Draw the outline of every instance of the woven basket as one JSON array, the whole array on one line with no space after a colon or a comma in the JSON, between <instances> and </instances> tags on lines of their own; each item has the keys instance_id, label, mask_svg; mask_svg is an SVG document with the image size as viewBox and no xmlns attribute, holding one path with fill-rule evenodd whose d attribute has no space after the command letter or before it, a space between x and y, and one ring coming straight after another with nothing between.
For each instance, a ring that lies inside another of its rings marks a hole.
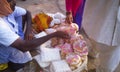
<instances>
[{"instance_id":1,"label":"woven basket","mask_svg":"<svg viewBox=\"0 0 120 72\"><path fill-rule=\"evenodd\" d=\"M76 69L77 70L71 71L74 72L80 72L84 70L87 70L87 67L88 57L86 56L84 61L81 66Z\"/></svg>"},{"instance_id":2,"label":"woven basket","mask_svg":"<svg viewBox=\"0 0 120 72\"><path fill-rule=\"evenodd\" d=\"M87 70L87 66L88 58L89 57L85 56L85 59L81 66L76 69L73 71L71 72L82 72L83 70ZM46 67L48 68L43 68L44 71L42 72L50 72L50 67Z\"/></svg>"}]
</instances>

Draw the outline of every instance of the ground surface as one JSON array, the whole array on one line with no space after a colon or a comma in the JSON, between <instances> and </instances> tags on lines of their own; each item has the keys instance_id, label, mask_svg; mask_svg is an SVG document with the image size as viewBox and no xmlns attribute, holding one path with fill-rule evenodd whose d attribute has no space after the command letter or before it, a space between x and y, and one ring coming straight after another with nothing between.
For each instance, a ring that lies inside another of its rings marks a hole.
<instances>
[{"instance_id":1,"label":"ground surface","mask_svg":"<svg viewBox=\"0 0 120 72\"><path fill-rule=\"evenodd\" d=\"M42 11L46 13L53 13L60 12L65 14L65 5L64 0L27 0L25 1L17 0L17 5L25 8L29 10L32 14L32 15L36 15L34 14L38 13Z\"/></svg>"}]
</instances>

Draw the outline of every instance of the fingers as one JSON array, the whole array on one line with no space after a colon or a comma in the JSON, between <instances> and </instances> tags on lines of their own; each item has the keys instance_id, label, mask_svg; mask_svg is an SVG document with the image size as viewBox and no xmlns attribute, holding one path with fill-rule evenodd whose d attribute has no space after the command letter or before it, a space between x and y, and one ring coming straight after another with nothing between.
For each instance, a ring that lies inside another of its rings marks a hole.
<instances>
[{"instance_id":1,"label":"fingers","mask_svg":"<svg viewBox=\"0 0 120 72\"><path fill-rule=\"evenodd\" d=\"M59 37L69 39L70 37L68 33L62 31L58 31L56 32L58 36Z\"/></svg>"}]
</instances>

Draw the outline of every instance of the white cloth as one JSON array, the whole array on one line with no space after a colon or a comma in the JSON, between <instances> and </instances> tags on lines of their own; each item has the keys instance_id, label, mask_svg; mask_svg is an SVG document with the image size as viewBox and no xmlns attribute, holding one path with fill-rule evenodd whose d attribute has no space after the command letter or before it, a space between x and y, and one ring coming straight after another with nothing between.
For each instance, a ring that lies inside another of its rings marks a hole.
<instances>
[{"instance_id":1,"label":"white cloth","mask_svg":"<svg viewBox=\"0 0 120 72\"><path fill-rule=\"evenodd\" d=\"M53 61L50 66L50 72L72 72L69 66L65 60L59 60L57 61Z\"/></svg>"},{"instance_id":2,"label":"white cloth","mask_svg":"<svg viewBox=\"0 0 120 72\"><path fill-rule=\"evenodd\" d=\"M61 60L60 54L60 50L57 48L47 48L43 47L45 48L41 48L41 61L44 62L48 62L57 60Z\"/></svg>"},{"instance_id":3,"label":"white cloth","mask_svg":"<svg viewBox=\"0 0 120 72\"><path fill-rule=\"evenodd\" d=\"M119 72L120 70L120 62L115 71L115 72Z\"/></svg>"},{"instance_id":4,"label":"white cloth","mask_svg":"<svg viewBox=\"0 0 120 72\"><path fill-rule=\"evenodd\" d=\"M10 29L9 25L6 24L2 18L0 18L0 43L6 46L8 46L12 44L15 40L19 38L19 36L14 32Z\"/></svg>"},{"instance_id":5,"label":"white cloth","mask_svg":"<svg viewBox=\"0 0 120 72\"><path fill-rule=\"evenodd\" d=\"M114 35L112 43L112 45L120 45L120 32L119 34L120 30L120 5L119 8L117 16L117 20L115 28Z\"/></svg>"}]
</instances>

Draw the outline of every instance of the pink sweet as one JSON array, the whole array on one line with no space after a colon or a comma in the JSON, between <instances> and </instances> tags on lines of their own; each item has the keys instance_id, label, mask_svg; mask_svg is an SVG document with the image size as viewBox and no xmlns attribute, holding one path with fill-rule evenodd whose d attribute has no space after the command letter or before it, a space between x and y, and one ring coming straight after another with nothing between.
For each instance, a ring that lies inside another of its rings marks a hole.
<instances>
[{"instance_id":1,"label":"pink sweet","mask_svg":"<svg viewBox=\"0 0 120 72\"><path fill-rule=\"evenodd\" d=\"M76 53L81 56L89 54L88 53L88 48L86 44L86 42L83 37L83 36L78 33L77 34L78 26L78 25L74 23L70 24L62 23L62 24L54 26L54 30L55 29L58 31L63 31L67 33L71 36L71 39L67 40L69 39L64 39L58 38L57 41L58 39L57 44L55 47L57 47L61 49L61 53L62 55L66 55L72 52Z\"/></svg>"},{"instance_id":2,"label":"pink sweet","mask_svg":"<svg viewBox=\"0 0 120 72\"><path fill-rule=\"evenodd\" d=\"M62 52L67 54L71 52L73 52L73 50L70 44L69 43L65 43L61 48L61 50Z\"/></svg>"},{"instance_id":3,"label":"pink sweet","mask_svg":"<svg viewBox=\"0 0 120 72\"><path fill-rule=\"evenodd\" d=\"M78 65L81 61L81 57L79 55L72 53L73 54L69 54L66 56L66 60L69 65Z\"/></svg>"},{"instance_id":4,"label":"pink sweet","mask_svg":"<svg viewBox=\"0 0 120 72\"><path fill-rule=\"evenodd\" d=\"M66 32L70 35L74 35L76 32L78 30L76 25L78 24L73 23L71 24L67 24L63 23L57 28L55 28L59 31L63 31Z\"/></svg>"},{"instance_id":5,"label":"pink sweet","mask_svg":"<svg viewBox=\"0 0 120 72\"><path fill-rule=\"evenodd\" d=\"M77 41L73 43L73 48L75 53L79 54L80 56L85 55L89 54L88 53L88 48L85 41L83 40L77 40Z\"/></svg>"}]
</instances>

